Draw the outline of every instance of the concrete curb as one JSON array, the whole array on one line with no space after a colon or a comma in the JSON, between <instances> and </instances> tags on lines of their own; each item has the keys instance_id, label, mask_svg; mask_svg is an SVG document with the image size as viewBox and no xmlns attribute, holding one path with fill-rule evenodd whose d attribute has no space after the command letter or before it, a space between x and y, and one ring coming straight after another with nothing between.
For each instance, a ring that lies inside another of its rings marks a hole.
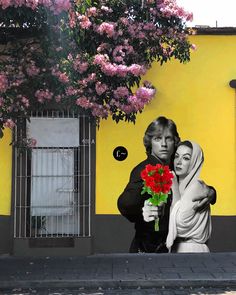
<instances>
[{"instance_id":1,"label":"concrete curb","mask_svg":"<svg viewBox=\"0 0 236 295\"><path fill-rule=\"evenodd\" d=\"M216 287L236 287L236 280L225 279L195 279L197 280L189 279L171 279L149 280L87 280L32 280L26 281L22 280L6 281L0 281L0 290L17 288L38 288L36 289L45 288L83 288L87 289L108 288L136 288L140 287L143 288L168 287Z\"/></svg>"}]
</instances>

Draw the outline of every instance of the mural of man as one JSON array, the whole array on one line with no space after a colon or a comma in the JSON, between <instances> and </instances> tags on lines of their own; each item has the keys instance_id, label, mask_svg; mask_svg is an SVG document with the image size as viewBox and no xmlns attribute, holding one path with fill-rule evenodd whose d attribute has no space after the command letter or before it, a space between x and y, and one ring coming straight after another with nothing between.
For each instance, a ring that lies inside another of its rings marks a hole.
<instances>
[{"instance_id":1,"label":"mural of man","mask_svg":"<svg viewBox=\"0 0 236 295\"><path fill-rule=\"evenodd\" d=\"M172 120L164 117L158 117L157 119L150 123L145 132L143 140L147 155L147 159L138 164L131 172L129 181L123 192L118 199L118 208L122 215L135 224L135 235L130 246L129 252L132 253L144 252L151 253L161 253L168 252L165 243L168 232L169 216L172 196L168 197L168 201L164 206L158 207L151 206L147 201L150 196L147 194L141 195L143 184L140 174L147 164L155 165L160 164L169 165L170 169L173 169L173 159L176 148L180 140L176 125ZM208 196L200 196L195 198L196 204L194 207L195 210L201 210L216 202L216 192L213 187L209 187ZM155 231L154 221L157 216L159 216L159 231Z\"/></svg>"}]
</instances>

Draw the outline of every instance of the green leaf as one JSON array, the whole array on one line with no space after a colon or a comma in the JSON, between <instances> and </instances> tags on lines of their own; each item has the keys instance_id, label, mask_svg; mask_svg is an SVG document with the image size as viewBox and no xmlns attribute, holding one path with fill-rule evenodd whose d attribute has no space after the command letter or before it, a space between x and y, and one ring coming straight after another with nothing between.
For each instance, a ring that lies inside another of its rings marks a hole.
<instances>
[{"instance_id":1,"label":"green leaf","mask_svg":"<svg viewBox=\"0 0 236 295\"><path fill-rule=\"evenodd\" d=\"M152 198L149 199L149 200L154 206L158 206L162 204L167 202L168 195L166 194L160 193L158 194L152 194Z\"/></svg>"},{"instance_id":2,"label":"green leaf","mask_svg":"<svg viewBox=\"0 0 236 295\"><path fill-rule=\"evenodd\" d=\"M166 194L160 193L159 200L160 203L166 203L167 202L168 194Z\"/></svg>"},{"instance_id":3,"label":"green leaf","mask_svg":"<svg viewBox=\"0 0 236 295\"><path fill-rule=\"evenodd\" d=\"M144 194L147 193L147 187L145 186L143 186L141 193L142 196Z\"/></svg>"}]
</instances>

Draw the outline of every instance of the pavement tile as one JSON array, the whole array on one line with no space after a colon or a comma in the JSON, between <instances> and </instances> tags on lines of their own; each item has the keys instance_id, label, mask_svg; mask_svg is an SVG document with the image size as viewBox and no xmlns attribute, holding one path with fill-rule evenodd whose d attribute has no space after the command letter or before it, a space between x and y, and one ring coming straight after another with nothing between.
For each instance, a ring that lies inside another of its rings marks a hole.
<instances>
[{"instance_id":1,"label":"pavement tile","mask_svg":"<svg viewBox=\"0 0 236 295\"><path fill-rule=\"evenodd\" d=\"M101 279L99 280L111 280L113 276L112 277L112 273L107 273L109 274L104 274L96 275L95 277L97 280Z\"/></svg>"},{"instance_id":2,"label":"pavement tile","mask_svg":"<svg viewBox=\"0 0 236 295\"><path fill-rule=\"evenodd\" d=\"M225 272L223 268L217 267L217 268L201 267L192 267L192 272L196 273L194 272L201 273L199 272L203 273L207 273L220 272Z\"/></svg>"},{"instance_id":3,"label":"pavement tile","mask_svg":"<svg viewBox=\"0 0 236 295\"><path fill-rule=\"evenodd\" d=\"M161 264L158 260L157 263L157 267L162 268L170 268L171 267L178 266L178 263L176 266L174 263L170 262L164 263L166 262L161 262Z\"/></svg>"},{"instance_id":4,"label":"pavement tile","mask_svg":"<svg viewBox=\"0 0 236 295\"><path fill-rule=\"evenodd\" d=\"M236 273L236 267L228 267L222 266L222 269L227 273Z\"/></svg>"},{"instance_id":5,"label":"pavement tile","mask_svg":"<svg viewBox=\"0 0 236 295\"><path fill-rule=\"evenodd\" d=\"M210 266L207 266L199 267L200 272L202 268L202 270L204 269L209 272L216 271L220 272L224 272L223 267L222 269L221 265L219 265L214 267ZM195 267L193 268L197 270L199 268Z\"/></svg>"},{"instance_id":6,"label":"pavement tile","mask_svg":"<svg viewBox=\"0 0 236 295\"><path fill-rule=\"evenodd\" d=\"M192 272L192 269L189 267L176 267L172 268L160 268L161 272L164 273L181 273L185 272L190 273Z\"/></svg>"},{"instance_id":7,"label":"pavement tile","mask_svg":"<svg viewBox=\"0 0 236 295\"><path fill-rule=\"evenodd\" d=\"M124 266L123 267L115 265L113 265L113 272L118 272L122 271L127 272L129 271L129 268Z\"/></svg>"},{"instance_id":8,"label":"pavement tile","mask_svg":"<svg viewBox=\"0 0 236 295\"><path fill-rule=\"evenodd\" d=\"M223 264L223 262L219 265L221 265L221 267L229 268L233 268L236 269L236 266L231 262L224 262Z\"/></svg>"},{"instance_id":9,"label":"pavement tile","mask_svg":"<svg viewBox=\"0 0 236 295\"><path fill-rule=\"evenodd\" d=\"M229 276L229 273L222 273L212 272L212 276L215 277L215 278L220 280L221 279L225 279L236 280L236 273L231 273ZM236 286L236 282L235 280L235 284Z\"/></svg>"},{"instance_id":10,"label":"pavement tile","mask_svg":"<svg viewBox=\"0 0 236 295\"><path fill-rule=\"evenodd\" d=\"M165 295L174 295L173 290L165 290L160 293L160 294Z\"/></svg>"},{"instance_id":11,"label":"pavement tile","mask_svg":"<svg viewBox=\"0 0 236 295\"><path fill-rule=\"evenodd\" d=\"M203 265L206 267L213 268L220 267L221 265L221 263L212 261L206 261L202 263L204 264Z\"/></svg>"},{"instance_id":12,"label":"pavement tile","mask_svg":"<svg viewBox=\"0 0 236 295\"><path fill-rule=\"evenodd\" d=\"M132 280L145 279L146 277L146 275L145 274L135 273L120 273L114 274L113 272L113 279L116 280L130 280L134 279Z\"/></svg>"},{"instance_id":13,"label":"pavement tile","mask_svg":"<svg viewBox=\"0 0 236 295\"><path fill-rule=\"evenodd\" d=\"M105 273L112 273L112 265L105 267L102 268L98 266L96 273L102 273L100 274Z\"/></svg>"},{"instance_id":14,"label":"pavement tile","mask_svg":"<svg viewBox=\"0 0 236 295\"><path fill-rule=\"evenodd\" d=\"M210 273L179 273L180 277L180 278L185 279L190 279L194 280L199 279L212 279L214 278L212 274Z\"/></svg>"},{"instance_id":15,"label":"pavement tile","mask_svg":"<svg viewBox=\"0 0 236 295\"><path fill-rule=\"evenodd\" d=\"M144 266L144 272L148 274L148 273L159 272L157 273L161 272L161 268L159 268L151 266Z\"/></svg>"},{"instance_id":16,"label":"pavement tile","mask_svg":"<svg viewBox=\"0 0 236 295\"><path fill-rule=\"evenodd\" d=\"M179 279L180 277L181 276L177 273L152 273L154 274L150 274L146 275L146 279L148 280L157 279L161 279L163 280L170 279L168 280L173 279Z\"/></svg>"}]
</instances>

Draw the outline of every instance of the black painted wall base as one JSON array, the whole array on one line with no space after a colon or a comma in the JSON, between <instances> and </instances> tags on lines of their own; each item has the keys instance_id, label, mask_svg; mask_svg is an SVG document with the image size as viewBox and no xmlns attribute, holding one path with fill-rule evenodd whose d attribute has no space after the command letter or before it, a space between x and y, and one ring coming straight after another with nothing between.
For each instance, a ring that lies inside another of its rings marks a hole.
<instances>
[{"instance_id":1,"label":"black painted wall base","mask_svg":"<svg viewBox=\"0 0 236 295\"><path fill-rule=\"evenodd\" d=\"M28 238L14 239L13 243L14 245L13 255L16 256L87 256L92 254L91 245L91 238L73 238L67 237L69 238L46 238L48 239L40 238L30 239Z\"/></svg>"},{"instance_id":2,"label":"black painted wall base","mask_svg":"<svg viewBox=\"0 0 236 295\"><path fill-rule=\"evenodd\" d=\"M212 216L212 234L208 244L209 247L211 252L236 252L236 216Z\"/></svg>"},{"instance_id":3,"label":"black painted wall base","mask_svg":"<svg viewBox=\"0 0 236 295\"><path fill-rule=\"evenodd\" d=\"M12 251L12 241L11 234L12 236L11 227L11 218L10 216L6 216L0 215L0 255L6 254L10 254Z\"/></svg>"},{"instance_id":4,"label":"black painted wall base","mask_svg":"<svg viewBox=\"0 0 236 295\"><path fill-rule=\"evenodd\" d=\"M42 241L38 244L27 239L22 239L22 242L18 241L14 243L14 250L13 247L13 241L10 216L0 216L0 255L7 254L20 255L47 255L51 256L56 255L63 256L72 255L86 255L104 253L125 253L129 251L129 247L134 234L134 225L120 215L96 215L93 220L93 234L88 245L84 240L76 239L76 245L69 245L66 240L66 245L57 244L54 248L50 242L50 245L42 245ZM236 216L212 216L212 236L208 244L211 252L236 252L236 236L235 232L236 224ZM64 239L62 242L65 243Z\"/></svg>"},{"instance_id":5,"label":"black painted wall base","mask_svg":"<svg viewBox=\"0 0 236 295\"><path fill-rule=\"evenodd\" d=\"M122 216L118 215L96 215L94 225L95 223L94 233L95 231L94 240L94 253L117 253L128 252L131 241L134 235L134 224L131 223ZM236 235L235 231L236 225L236 216L212 216L212 235L210 240L208 244L211 252L236 252Z\"/></svg>"}]
</instances>

